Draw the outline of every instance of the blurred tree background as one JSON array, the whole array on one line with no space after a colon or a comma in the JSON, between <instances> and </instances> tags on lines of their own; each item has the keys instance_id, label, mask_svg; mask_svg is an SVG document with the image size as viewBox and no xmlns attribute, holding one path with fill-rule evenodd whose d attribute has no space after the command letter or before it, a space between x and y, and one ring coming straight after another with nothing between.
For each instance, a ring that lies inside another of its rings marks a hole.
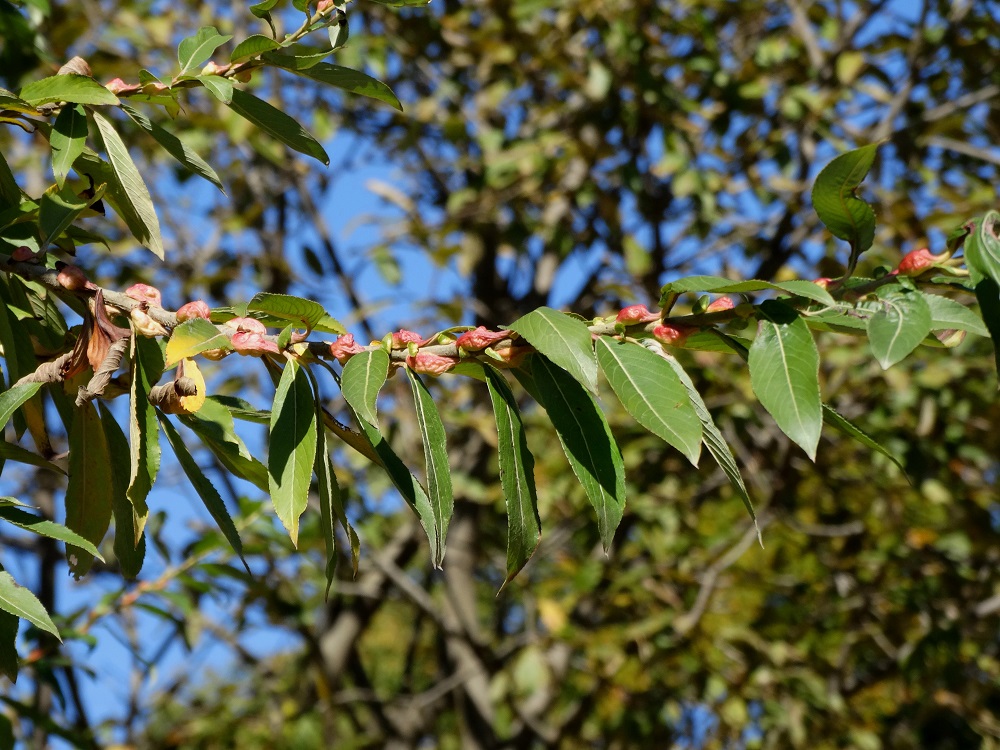
<instances>
[{"instance_id":1,"label":"blurred tree background","mask_svg":"<svg viewBox=\"0 0 1000 750\"><path fill-rule=\"evenodd\" d=\"M926 348L910 361L883 372L859 339L821 334L823 397L900 457L906 472L840 436L825 435L815 465L784 437L754 399L734 355L706 352L680 353L744 468L762 527L764 548L724 475L706 460L699 471L606 402L626 462L631 500L611 554L605 557L589 505L545 425L531 427L544 537L530 564L503 592L505 523L493 447L496 437L486 391L466 379L441 379L441 409L451 437L456 506L443 573L431 571L422 530L381 478L345 456L337 470L364 545L357 578L346 559L325 602L322 537L307 521L296 554L257 491L225 484L254 574L247 577L210 524L183 539L152 537L161 569L123 587L111 562L83 584L108 593L101 607L70 611L56 600L64 563L47 540L0 539L36 570L39 596L58 610L71 639L118 634L133 657L127 705L98 708L86 654L39 640L13 731L37 748L60 736L72 744L151 747L536 748L1000 748L1000 444L996 381L988 340L971 337L956 350ZM318 297L364 340L400 327L429 331L452 323L503 325L544 303L590 316L656 300L663 282L691 272L771 279L842 274L846 249L824 232L807 199L813 176L836 152L884 139L868 188L880 221L874 250L863 260L864 273L942 237L965 218L996 207L1000 165L1000 6L988 0L755 1L745 0L439 0L426 7L397 9L366 1L347 7L352 38L335 60L387 81L404 104L403 114L268 72L257 77L257 93L296 113L342 156L327 170L305 163L202 95L190 97L173 129L223 173L226 197L152 160L147 171L172 253L162 267L135 264L130 240L86 252L102 283L152 282L179 300L201 296L223 303L264 290ZM242 3L136 0L1 2L1 74L12 89L82 54L101 81L164 65L180 37L207 23L240 37L263 30ZM345 187L374 195L351 240L331 227L357 204L333 197ZM7 161L43 184L45 165L30 165L30 140L3 133ZM170 669L162 656L175 644L199 654L214 648L211 669ZM267 379L219 366L220 389L250 397ZM413 425L400 418L392 427L397 449L419 451ZM154 642L142 634L143 617L161 620L168 635ZM23 476L41 505L53 500L40 475ZM389 398L406 398L402 382L388 383ZM373 164L389 177L361 178Z\"/></svg>"}]
</instances>

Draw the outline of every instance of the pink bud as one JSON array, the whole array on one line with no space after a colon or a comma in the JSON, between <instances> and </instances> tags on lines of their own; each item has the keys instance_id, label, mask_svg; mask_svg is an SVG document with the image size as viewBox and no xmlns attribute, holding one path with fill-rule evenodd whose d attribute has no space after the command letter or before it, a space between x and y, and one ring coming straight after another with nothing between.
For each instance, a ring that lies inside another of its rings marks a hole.
<instances>
[{"instance_id":1,"label":"pink bud","mask_svg":"<svg viewBox=\"0 0 1000 750\"><path fill-rule=\"evenodd\" d=\"M34 252L28 247L23 245L14 249L14 250L11 254L11 260L15 262L28 262L36 259Z\"/></svg>"},{"instance_id":2,"label":"pink bud","mask_svg":"<svg viewBox=\"0 0 1000 750\"><path fill-rule=\"evenodd\" d=\"M406 362L408 367L416 372L438 376L452 369L458 362L454 359L449 357L445 357L426 352L419 352L414 356L408 356Z\"/></svg>"},{"instance_id":3,"label":"pink bud","mask_svg":"<svg viewBox=\"0 0 1000 750\"><path fill-rule=\"evenodd\" d=\"M652 332L654 337L662 343L675 346L681 346L694 329L687 326L678 326L666 324L655 327Z\"/></svg>"},{"instance_id":4,"label":"pink bud","mask_svg":"<svg viewBox=\"0 0 1000 750\"><path fill-rule=\"evenodd\" d=\"M638 304L625 307L618 314L616 318L616 323L627 325L638 323L647 323L656 320L660 317L659 313L652 312L644 305Z\"/></svg>"},{"instance_id":5,"label":"pink bud","mask_svg":"<svg viewBox=\"0 0 1000 750\"><path fill-rule=\"evenodd\" d=\"M70 291L76 291L93 288L93 284L89 281L82 270L76 266L59 262L56 266L57 270L57 282L64 288Z\"/></svg>"},{"instance_id":6,"label":"pink bud","mask_svg":"<svg viewBox=\"0 0 1000 750\"><path fill-rule=\"evenodd\" d=\"M136 300L147 305L161 306L162 300L160 291L155 287L141 283L130 286L125 292L126 296Z\"/></svg>"},{"instance_id":7,"label":"pink bud","mask_svg":"<svg viewBox=\"0 0 1000 750\"><path fill-rule=\"evenodd\" d=\"M457 348L467 351L480 351L509 336L509 332L505 331L489 331L485 326L479 326L473 330L465 332L456 340L455 344Z\"/></svg>"},{"instance_id":8,"label":"pink bud","mask_svg":"<svg viewBox=\"0 0 1000 750\"><path fill-rule=\"evenodd\" d=\"M704 311L707 313L719 312L733 309L735 305L731 297L723 296L709 304Z\"/></svg>"},{"instance_id":9,"label":"pink bud","mask_svg":"<svg viewBox=\"0 0 1000 750\"><path fill-rule=\"evenodd\" d=\"M940 262L946 260L949 256L947 252L940 255L934 255L926 248L922 248L908 253L901 261L896 269L890 275L899 275L915 277L934 267Z\"/></svg>"},{"instance_id":10,"label":"pink bud","mask_svg":"<svg viewBox=\"0 0 1000 750\"><path fill-rule=\"evenodd\" d=\"M249 355L258 356L265 353L279 354L280 353L276 343L267 339L263 333L252 331L238 330L231 338L231 342L234 350L241 355Z\"/></svg>"},{"instance_id":11,"label":"pink bud","mask_svg":"<svg viewBox=\"0 0 1000 750\"><path fill-rule=\"evenodd\" d=\"M392 343L391 348L395 350L398 349L406 349L408 344L412 342L418 345L423 344L423 339L418 333L404 329L400 329L399 331L392 334Z\"/></svg>"},{"instance_id":12,"label":"pink bud","mask_svg":"<svg viewBox=\"0 0 1000 750\"><path fill-rule=\"evenodd\" d=\"M126 83L120 78L115 78L103 85L113 94L118 95L122 93L135 90L137 87Z\"/></svg>"},{"instance_id":13,"label":"pink bud","mask_svg":"<svg viewBox=\"0 0 1000 750\"><path fill-rule=\"evenodd\" d=\"M814 280L813 279L813 283L820 287L824 289L829 289L833 282L833 279L826 277L821 277Z\"/></svg>"},{"instance_id":14,"label":"pink bud","mask_svg":"<svg viewBox=\"0 0 1000 750\"><path fill-rule=\"evenodd\" d=\"M319 0L317 7L317 11L321 13L329 8L334 5L334 0Z\"/></svg>"},{"instance_id":15,"label":"pink bud","mask_svg":"<svg viewBox=\"0 0 1000 750\"><path fill-rule=\"evenodd\" d=\"M210 60L203 68L201 72L204 75L224 75L230 69L231 65L225 65L221 66Z\"/></svg>"},{"instance_id":16,"label":"pink bud","mask_svg":"<svg viewBox=\"0 0 1000 750\"><path fill-rule=\"evenodd\" d=\"M355 342L353 334L343 334L330 344L331 355L339 361L342 365L353 355L364 351L366 349Z\"/></svg>"},{"instance_id":17,"label":"pink bud","mask_svg":"<svg viewBox=\"0 0 1000 750\"><path fill-rule=\"evenodd\" d=\"M262 335L266 335L266 327L259 321L253 318L245 317L238 317L226 321L224 325L238 332L251 333Z\"/></svg>"},{"instance_id":18,"label":"pink bud","mask_svg":"<svg viewBox=\"0 0 1000 750\"><path fill-rule=\"evenodd\" d=\"M176 315L179 322L183 322L195 318L199 318L210 319L210 309L205 301L199 300L195 300L187 303L177 310Z\"/></svg>"}]
</instances>

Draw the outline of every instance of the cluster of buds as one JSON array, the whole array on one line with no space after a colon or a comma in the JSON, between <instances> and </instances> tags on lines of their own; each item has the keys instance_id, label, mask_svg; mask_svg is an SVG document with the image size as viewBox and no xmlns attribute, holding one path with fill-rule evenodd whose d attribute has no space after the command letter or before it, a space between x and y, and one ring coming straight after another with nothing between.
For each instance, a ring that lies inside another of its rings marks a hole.
<instances>
[{"instance_id":1,"label":"cluster of buds","mask_svg":"<svg viewBox=\"0 0 1000 750\"><path fill-rule=\"evenodd\" d=\"M266 337L266 327L258 320L247 317L229 319L224 325L234 331L231 336L231 343L234 351L242 355L258 356L267 353L280 354L277 344Z\"/></svg>"}]
</instances>

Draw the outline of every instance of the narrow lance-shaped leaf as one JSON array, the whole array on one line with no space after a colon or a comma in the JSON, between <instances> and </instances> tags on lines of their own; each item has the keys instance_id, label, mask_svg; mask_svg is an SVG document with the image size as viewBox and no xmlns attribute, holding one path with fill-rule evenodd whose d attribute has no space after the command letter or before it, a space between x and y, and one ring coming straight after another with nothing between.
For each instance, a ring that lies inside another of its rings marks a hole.
<instances>
[{"instance_id":1,"label":"narrow lance-shaped leaf","mask_svg":"<svg viewBox=\"0 0 1000 750\"><path fill-rule=\"evenodd\" d=\"M691 404L686 390L674 371L664 360L640 345L629 342L617 342L607 337L602 337L597 340L596 349L598 361L613 390L630 415L641 425L680 451L694 466L698 464L702 435L701 423Z\"/></svg>"},{"instance_id":2,"label":"narrow lance-shaped leaf","mask_svg":"<svg viewBox=\"0 0 1000 750\"><path fill-rule=\"evenodd\" d=\"M537 547L541 536L541 527L537 507L537 498L534 477L534 460L528 448L520 413L513 393L504 376L492 367L483 366L498 430L498 452L500 477L506 505L508 525L506 576L501 590L512 580L528 561Z\"/></svg>"},{"instance_id":3,"label":"narrow lance-shaped leaf","mask_svg":"<svg viewBox=\"0 0 1000 750\"><path fill-rule=\"evenodd\" d=\"M320 62L307 68L301 68L292 66L287 69L310 79L342 89L352 93L372 98L387 104L400 111L403 109L398 99L388 85L359 71L325 62ZM272 60L287 60L285 56L275 55L268 58Z\"/></svg>"},{"instance_id":4,"label":"narrow lance-shaped leaf","mask_svg":"<svg viewBox=\"0 0 1000 750\"><path fill-rule=\"evenodd\" d=\"M166 416L157 411L161 427L185 474L232 548L240 558L249 573L249 569L244 558L241 539L222 498L214 486L194 460L176 429Z\"/></svg>"},{"instance_id":5,"label":"narrow lance-shaped leaf","mask_svg":"<svg viewBox=\"0 0 1000 750\"><path fill-rule=\"evenodd\" d=\"M597 395L597 364L590 331L583 322L548 307L542 307L527 314L513 323L510 327L554 364L570 373L593 394Z\"/></svg>"},{"instance_id":6,"label":"narrow lance-shaped leaf","mask_svg":"<svg viewBox=\"0 0 1000 750\"><path fill-rule=\"evenodd\" d=\"M818 216L834 236L849 242L852 248L848 268L848 275L853 273L858 257L873 244L875 229L875 214L870 205L856 195L856 191L871 168L876 155L878 144L870 144L840 155L832 160L817 176L812 192L812 201Z\"/></svg>"},{"instance_id":7,"label":"narrow lance-shaped leaf","mask_svg":"<svg viewBox=\"0 0 1000 750\"><path fill-rule=\"evenodd\" d=\"M164 150L191 172L204 178L216 186L220 191L225 192L219 176L211 166L186 144L176 136L150 120L146 115L131 106L123 104L122 108L136 124L151 135Z\"/></svg>"},{"instance_id":8,"label":"narrow lance-shaped leaf","mask_svg":"<svg viewBox=\"0 0 1000 750\"><path fill-rule=\"evenodd\" d=\"M247 313L256 313L259 319L262 315L280 321L296 321L316 331L341 334L346 332L342 325L328 314L322 305L312 300L284 294L262 292L256 294L247 305Z\"/></svg>"},{"instance_id":9,"label":"narrow lance-shaped leaf","mask_svg":"<svg viewBox=\"0 0 1000 750\"><path fill-rule=\"evenodd\" d=\"M663 305L667 296L690 292L703 292L723 294L745 294L769 290L781 291L791 295L810 299L825 305L835 305L835 300L824 288L810 281L804 280L794 280L779 282L756 280L736 281L722 277L698 275L686 277L667 283L662 287L660 304Z\"/></svg>"},{"instance_id":10,"label":"narrow lance-shaped leaf","mask_svg":"<svg viewBox=\"0 0 1000 750\"><path fill-rule=\"evenodd\" d=\"M823 403L823 415L826 422L841 432L853 438L867 447L887 457L906 475L905 468L897 457L858 427L840 414L831 406Z\"/></svg>"},{"instance_id":11,"label":"narrow lance-shaped leaf","mask_svg":"<svg viewBox=\"0 0 1000 750\"><path fill-rule=\"evenodd\" d=\"M4 440L0 439L0 471L2 471L3 461L9 460L30 465L46 470L65 475L66 473L61 467L37 454L15 443L11 443Z\"/></svg>"},{"instance_id":12,"label":"narrow lance-shaped leaf","mask_svg":"<svg viewBox=\"0 0 1000 750\"><path fill-rule=\"evenodd\" d=\"M49 520L16 507L0 507L0 520L9 523L29 532L77 546L103 561L104 559L100 554L97 548L89 541L61 524Z\"/></svg>"},{"instance_id":13,"label":"narrow lance-shaped leaf","mask_svg":"<svg viewBox=\"0 0 1000 750\"><path fill-rule=\"evenodd\" d=\"M390 480L417 515L428 538L432 562L436 567L440 567L444 554L444 549L439 542L441 538L435 527L434 509L425 490L403 463L377 428L355 415L358 422L377 455Z\"/></svg>"},{"instance_id":14,"label":"narrow lance-shaped leaf","mask_svg":"<svg viewBox=\"0 0 1000 750\"><path fill-rule=\"evenodd\" d=\"M79 197L69 188L57 189L53 188L45 192L40 198L39 221L40 244L43 249L51 242L55 241L87 207L89 202Z\"/></svg>"},{"instance_id":15,"label":"narrow lance-shaped leaf","mask_svg":"<svg viewBox=\"0 0 1000 750\"><path fill-rule=\"evenodd\" d=\"M41 383L25 383L11 388L0 394L0 428L4 427L10 420L16 410L29 399L39 391Z\"/></svg>"},{"instance_id":16,"label":"narrow lance-shaped leaf","mask_svg":"<svg viewBox=\"0 0 1000 750\"><path fill-rule=\"evenodd\" d=\"M127 578L135 578L141 570L144 560L146 548L145 538L141 529L137 527L135 508L127 495L128 487L126 483L132 455L127 438L112 414L107 410L103 403L99 406L111 463L111 484L112 508L115 524L113 549L123 575Z\"/></svg>"},{"instance_id":17,"label":"narrow lance-shaped leaf","mask_svg":"<svg viewBox=\"0 0 1000 750\"><path fill-rule=\"evenodd\" d=\"M91 542L94 546L98 546L108 530L113 511L111 494L108 490L113 483L110 457L103 427L97 412L92 404L87 403L76 411L70 431L69 450L69 478L65 498L67 527ZM71 571L78 576L84 575L92 567L93 554L75 546L67 546L67 554Z\"/></svg>"},{"instance_id":18,"label":"narrow lance-shaped leaf","mask_svg":"<svg viewBox=\"0 0 1000 750\"><path fill-rule=\"evenodd\" d=\"M325 165L329 165L329 158L321 144L299 124L297 120L266 102L240 89L234 89L232 99L228 106L238 114L257 126L263 131L296 151L315 158Z\"/></svg>"},{"instance_id":19,"label":"narrow lance-shaped leaf","mask_svg":"<svg viewBox=\"0 0 1000 750\"><path fill-rule=\"evenodd\" d=\"M217 401L208 398L197 412L179 416L182 423L196 433L204 445L209 448L223 466L236 476L250 482L264 493L269 493L267 469L261 462L254 458L236 432L232 412ZM265 423L269 422L269 415L265 415Z\"/></svg>"},{"instance_id":20,"label":"narrow lance-shaped leaf","mask_svg":"<svg viewBox=\"0 0 1000 750\"><path fill-rule=\"evenodd\" d=\"M28 588L18 585L7 571L0 571L0 609L30 622L39 628L61 639L59 632L42 604Z\"/></svg>"},{"instance_id":21,"label":"narrow lance-shaped leaf","mask_svg":"<svg viewBox=\"0 0 1000 750\"><path fill-rule=\"evenodd\" d=\"M664 359L673 369L687 390L693 407L702 424L703 442L729 480L732 486L743 502L757 530L759 542L763 545L753 505L738 466L725 439L716 425L707 406L688 375L679 362L671 355L663 351L659 344L650 341L650 351Z\"/></svg>"},{"instance_id":22,"label":"narrow lance-shaped leaf","mask_svg":"<svg viewBox=\"0 0 1000 750\"><path fill-rule=\"evenodd\" d=\"M346 401L362 419L374 428L378 429L377 412L377 396L387 378L389 363L389 356L382 348L358 353L351 357L344 366L341 381L341 391Z\"/></svg>"},{"instance_id":23,"label":"narrow lance-shaped leaf","mask_svg":"<svg viewBox=\"0 0 1000 750\"><path fill-rule=\"evenodd\" d=\"M163 354L157 341L133 334L131 344L132 376L130 385L129 426L130 459L127 498L133 510L134 545L138 545L149 513L146 499L156 479L160 463L159 435L155 410L147 395L159 379L163 370Z\"/></svg>"},{"instance_id":24,"label":"narrow lance-shaped leaf","mask_svg":"<svg viewBox=\"0 0 1000 750\"><path fill-rule=\"evenodd\" d=\"M150 194L124 143L109 120L96 111L93 115L111 166L112 183L109 187L119 213L136 239L162 260L164 253L159 224Z\"/></svg>"},{"instance_id":25,"label":"narrow lance-shaped leaf","mask_svg":"<svg viewBox=\"0 0 1000 750\"><path fill-rule=\"evenodd\" d=\"M50 146L52 150L52 166L55 179L59 189L64 186L65 180L76 159L83 151L88 133L86 114L82 105L64 107L54 122L50 135Z\"/></svg>"},{"instance_id":26,"label":"narrow lance-shaped leaf","mask_svg":"<svg viewBox=\"0 0 1000 750\"><path fill-rule=\"evenodd\" d=\"M623 514L625 502L624 464L608 424L595 399L568 373L542 356L531 357L531 372L534 387L558 435L560 442L574 472L584 489L597 514L600 534L605 551L609 549ZM520 373L515 369L515 374L520 380Z\"/></svg>"},{"instance_id":27,"label":"narrow lance-shaped leaf","mask_svg":"<svg viewBox=\"0 0 1000 750\"><path fill-rule=\"evenodd\" d=\"M280 48L281 44L274 39L266 35L260 34L253 34L242 41L234 48L230 56L230 62L234 64L246 61L265 52Z\"/></svg>"},{"instance_id":28,"label":"narrow lance-shaped leaf","mask_svg":"<svg viewBox=\"0 0 1000 750\"><path fill-rule=\"evenodd\" d=\"M8 678L12 683L16 683L18 674L19 664L16 648L16 640L19 623L18 617L5 611L0 611L0 674ZM14 736L8 721L5 716L0 722L0 746L9 747L14 747ZM6 721L8 722L7 726L2 725Z\"/></svg>"},{"instance_id":29,"label":"narrow lance-shaped leaf","mask_svg":"<svg viewBox=\"0 0 1000 750\"><path fill-rule=\"evenodd\" d=\"M880 309L868 320L867 332L872 352L883 369L887 369L909 355L924 339L931 331L931 310L920 293L900 289L887 292L879 298Z\"/></svg>"},{"instance_id":30,"label":"narrow lance-shaped leaf","mask_svg":"<svg viewBox=\"0 0 1000 750\"><path fill-rule=\"evenodd\" d=\"M782 431L814 460L822 425L822 412L819 384L819 356L811 332L805 322L794 309L778 301L769 300L762 303L758 332L750 348L748 360L751 382L754 392Z\"/></svg>"},{"instance_id":31,"label":"narrow lance-shaped leaf","mask_svg":"<svg viewBox=\"0 0 1000 750\"><path fill-rule=\"evenodd\" d=\"M426 472L426 487L432 510L434 522L435 543L442 551L442 559L448 527L453 513L453 492L444 425L431 395L419 375L406 367L406 373L410 383L417 418L417 422L423 444ZM437 560L435 564L440 565L441 560Z\"/></svg>"},{"instance_id":32,"label":"narrow lance-shaped leaf","mask_svg":"<svg viewBox=\"0 0 1000 750\"><path fill-rule=\"evenodd\" d=\"M233 84L231 80L222 76L216 75L200 75L195 77L216 99L225 104L229 104L232 100L234 88Z\"/></svg>"},{"instance_id":33,"label":"narrow lance-shaped leaf","mask_svg":"<svg viewBox=\"0 0 1000 750\"><path fill-rule=\"evenodd\" d=\"M317 446L316 417L311 388L306 375L295 361L288 361L281 373L272 409L269 436L268 472L271 498L278 517L288 531L293 545L297 545L299 518L307 506Z\"/></svg>"}]
</instances>

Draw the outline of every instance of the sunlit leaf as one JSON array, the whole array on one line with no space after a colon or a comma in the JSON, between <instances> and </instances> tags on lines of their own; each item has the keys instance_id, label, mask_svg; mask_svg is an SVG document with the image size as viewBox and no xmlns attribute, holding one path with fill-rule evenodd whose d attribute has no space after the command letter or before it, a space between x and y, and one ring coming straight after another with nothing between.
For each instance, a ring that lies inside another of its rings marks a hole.
<instances>
[{"instance_id":1,"label":"sunlit leaf","mask_svg":"<svg viewBox=\"0 0 1000 750\"><path fill-rule=\"evenodd\" d=\"M13 461L21 463L61 474L67 474L64 470L54 463L16 443L11 443L4 440L0 440L0 459Z\"/></svg>"},{"instance_id":2,"label":"sunlit leaf","mask_svg":"<svg viewBox=\"0 0 1000 750\"><path fill-rule=\"evenodd\" d=\"M239 89L234 89L232 100L228 106L238 114L257 126L263 131L296 151L315 158L325 165L329 165L329 157L319 142L302 127L299 121L262 100Z\"/></svg>"},{"instance_id":3,"label":"sunlit leaf","mask_svg":"<svg viewBox=\"0 0 1000 750\"><path fill-rule=\"evenodd\" d=\"M751 382L754 392L782 431L814 460L822 425L822 412L819 384L819 356L811 332L805 322L794 309L778 301L769 300L762 303L757 335L750 348L748 360Z\"/></svg>"},{"instance_id":4,"label":"sunlit leaf","mask_svg":"<svg viewBox=\"0 0 1000 750\"><path fill-rule=\"evenodd\" d=\"M273 403L269 434L268 476L272 502L279 518L287 530L294 546L298 541L299 518L307 506L317 446L316 417L312 393L307 376L296 362L288 361L283 369Z\"/></svg>"},{"instance_id":5,"label":"sunlit leaf","mask_svg":"<svg viewBox=\"0 0 1000 750\"><path fill-rule=\"evenodd\" d=\"M152 121L141 112L130 106L122 104L122 108L136 124L145 130L175 159L191 172L204 178L224 192L223 186L219 177L213 168L181 140L171 133Z\"/></svg>"},{"instance_id":6,"label":"sunlit leaf","mask_svg":"<svg viewBox=\"0 0 1000 750\"><path fill-rule=\"evenodd\" d=\"M59 632L45 608L29 589L18 585L7 571L0 571L0 609L30 622L39 628L61 639Z\"/></svg>"},{"instance_id":7,"label":"sunlit leaf","mask_svg":"<svg viewBox=\"0 0 1000 750\"><path fill-rule=\"evenodd\" d=\"M322 305L312 300L294 296L282 294L261 292L256 294L247 305L248 312L257 313L256 318L268 317L281 321L299 321L303 326L319 332L342 334L346 332L342 325L328 314Z\"/></svg>"},{"instance_id":8,"label":"sunlit leaf","mask_svg":"<svg viewBox=\"0 0 1000 750\"><path fill-rule=\"evenodd\" d=\"M921 293L931 312L931 330L938 330L952 329L965 331L980 336L989 337L989 332L982 319L973 311L959 302L937 294Z\"/></svg>"},{"instance_id":9,"label":"sunlit leaf","mask_svg":"<svg viewBox=\"0 0 1000 750\"><path fill-rule=\"evenodd\" d=\"M597 395L597 364L590 331L583 322L547 307L542 307L527 314L513 323L509 328L519 334L554 364L570 373L593 394Z\"/></svg>"},{"instance_id":10,"label":"sunlit leaf","mask_svg":"<svg viewBox=\"0 0 1000 750\"><path fill-rule=\"evenodd\" d=\"M116 207L135 238L162 260L164 253L159 224L150 194L125 145L109 120L96 111L93 115L110 163L112 180L109 189L116 200Z\"/></svg>"},{"instance_id":11,"label":"sunlit leaf","mask_svg":"<svg viewBox=\"0 0 1000 750\"><path fill-rule=\"evenodd\" d=\"M852 272L859 255L871 247L874 239L875 225L875 214L870 205L856 195L856 191L873 165L879 144L870 144L837 156L818 174L812 190L812 203L819 217L833 235L850 243L851 249L849 268Z\"/></svg>"},{"instance_id":12,"label":"sunlit leaf","mask_svg":"<svg viewBox=\"0 0 1000 750\"><path fill-rule=\"evenodd\" d=\"M248 37L235 46L231 54L230 59L231 63L236 64L250 59L268 51L277 49L281 46L277 41L268 36L260 34L255 34Z\"/></svg>"},{"instance_id":13,"label":"sunlit leaf","mask_svg":"<svg viewBox=\"0 0 1000 750\"><path fill-rule=\"evenodd\" d=\"M160 465L160 449L156 413L147 396L162 374L164 367L163 353L157 341L134 335L131 343L132 375L130 386L129 421L130 458L127 497L133 508L134 518L134 533L133 544L138 544L149 512L146 499L155 481Z\"/></svg>"},{"instance_id":14,"label":"sunlit leaf","mask_svg":"<svg viewBox=\"0 0 1000 750\"><path fill-rule=\"evenodd\" d=\"M61 74L48 77L25 85L20 94L21 99L36 107L44 104L62 102L93 105L119 105L119 98L93 78L76 74Z\"/></svg>"},{"instance_id":15,"label":"sunlit leaf","mask_svg":"<svg viewBox=\"0 0 1000 750\"><path fill-rule=\"evenodd\" d=\"M899 459L887 449L839 413L832 406L823 403L823 417L828 424L869 448L887 457L906 475L905 468Z\"/></svg>"},{"instance_id":16,"label":"sunlit leaf","mask_svg":"<svg viewBox=\"0 0 1000 750\"><path fill-rule=\"evenodd\" d=\"M0 520L9 523L32 533L60 541L80 547L95 557L103 561L102 557L96 547L88 540L63 525L15 507L0 507Z\"/></svg>"},{"instance_id":17,"label":"sunlit leaf","mask_svg":"<svg viewBox=\"0 0 1000 750\"><path fill-rule=\"evenodd\" d=\"M351 357L344 366L341 381L342 394L347 402L359 416L373 427L378 430L377 409L377 396L387 377L389 364L389 356L384 350L377 349L358 353Z\"/></svg>"},{"instance_id":18,"label":"sunlit leaf","mask_svg":"<svg viewBox=\"0 0 1000 750\"><path fill-rule=\"evenodd\" d=\"M769 290L783 292L793 296L803 297L827 305L835 304L833 297L822 287L810 281L802 280L795 280L776 282L757 280L735 281L721 277L709 276L689 276L665 284L661 290L661 306L668 295L692 292L701 292L721 294L747 294Z\"/></svg>"},{"instance_id":19,"label":"sunlit leaf","mask_svg":"<svg viewBox=\"0 0 1000 750\"><path fill-rule=\"evenodd\" d=\"M445 428L433 399L419 375L406 367L406 374L410 383L425 460L426 489L431 505L434 520L435 542L443 551L454 504Z\"/></svg>"},{"instance_id":20,"label":"sunlit leaf","mask_svg":"<svg viewBox=\"0 0 1000 750\"><path fill-rule=\"evenodd\" d=\"M178 48L178 60L180 67L180 76L202 65L210 58L217 48L231 39L232 35L222 35L213 27L207 26L199 29L196 34L181 41Z\"/></svg>"},{"instance_id":21,"label":"sunlit leaf","mask_svg":"<svg viewBox=\"0 0 1000 750\"><path fill-rule=\"evenodd\" d=\"M191 358L204 351L217 348L231 348L230 340L225 334L221 333L217 327L204 318L193 318L179 324L174 328L166 345L165 354L165 366L169 368L175 365L182 360Z\"/></svg>"},{"instance_id":22,"label":"sunlit leaf","mask_svg":"<svg viewBox=\"0 0 1000 750\"><path fill-rule=\"evenodd\" d=\"M359 71L329 63L321 62L302 68L291 62L286 69L290 70L310 79L354 93L381 101L402 112L402 106L396 96L388 85ZM278 65L289 60L289 56L275 55L270 60L277 61Z\"/></svg>"},{"instance_id":23,"label":"sunlit leaf","mask_svg":"<svg viewBox=\"0 0 1000 750\"><path fill-rule=\"evenodd\" d=\"M199 75L195 77L216 99L225 104L231 103L233 94L234 86L230 79L217 75Z\"/></svg>"},{"instance_id":24,"label":"sunlit leaf","mask_svg":"<svg viewBox=\"0 0 1000 750\"><path fill-rule=\"evenodd\" d=\"M252 455L242 440L235 431L234 419L231 411L214 399L208 398L197 412L180 416L181 422L197 434L201 441L216 457L225 468L236 476L248 481L265 493L269 492L268 476L266 467Z\"/></svg>"},{"instance_id":25,"label":"sunlit leaf","mask_svg":"<svg viewBox=\"0 0 1000 750\"><path fill-rule=\"evenodd\" d=\"M534 460L527 446L523 425L515 397L504 376L492 367L484 365L483 369L488 386L498 431L498 455L501 484L505 499L508 522L506 575L502 588L514 578L531 557L538 545L541 535L541 526L538 514L536 489L534 479Z\"/></svg>"},{"instance_id":26,"label":"sunlit leaf","mask_svg":"<svg viewBox=\"0 0 1000 750\"><path fill-rule=\"evenodd\" d=\"M62 189L66 178L76 159L83 151L88 133L86 114L82 105L64 107L54 122L50 135L50 144L52 151L52 168L57 185Z\"/></svg>"},{"instance_id":27,"label":"sunlit leaf","mask_svg":"<svg viewBox=\"0 0 1000 750\"><path fill-rule=\"evenodd\" d=\"M872 352L883 369L887 369L907 356L916 348L931 331L931 310L921 293L899 289L890 291L879 297L880 308L868 321L867 332Z\"/></svg>"},{"instance_id":28,"label":"sunlit leaf","mask_svg":"<svg viewBox=\"0 0 1000 750\"><path fill-rule=\"evenodd\" d=\"M607 336L597 339L596 351L599 364L613 390L629 414L641 425L677 449L696 467L699 459L702 436L701 423L691 404L686 390L674 371L662 358L638 344L611 340Z\"/></svg>"},{"instance_id":29,"label":"sunlit leaf","mask_svg":"<svg viewBox=\"0 0 1000 750\"><path fill-rule=\"evenodd\" d=\"M88 201L79 197L71 190L67 188L57 189L55 187L42 194L40 201L39 220L40 243L43 248L59 237L88 206Z\"/></svg>"}]
</instances>

